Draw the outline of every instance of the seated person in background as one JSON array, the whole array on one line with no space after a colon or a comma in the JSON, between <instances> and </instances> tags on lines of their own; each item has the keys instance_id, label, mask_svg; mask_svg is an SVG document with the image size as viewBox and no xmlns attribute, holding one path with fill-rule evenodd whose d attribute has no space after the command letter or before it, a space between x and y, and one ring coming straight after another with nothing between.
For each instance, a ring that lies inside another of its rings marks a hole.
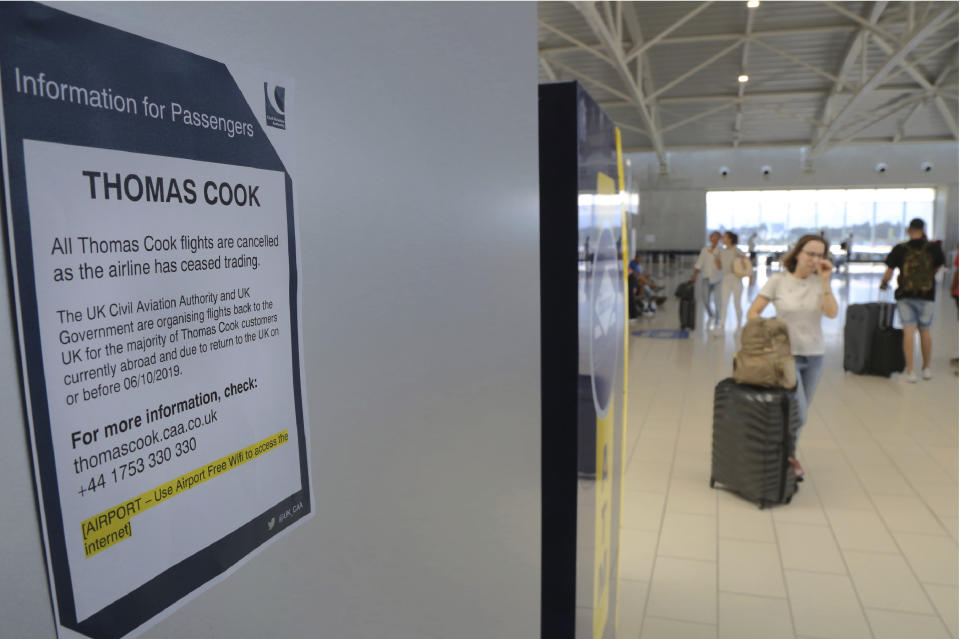
<instances>
[{"instance_id":1,"label":"seated person in background","mask_svg":"<svg viewBox=\"0 0 960 639\"><path fill-rule=\"evenodd\" d=\"M643 297L652 300L657 304L661 304L666 301L666 296L655 296L654 293L663 289L663 286L658 286L653 280L643 273L642 258L642 252L636 251L634 259L629 262L629 277L631 297Z\"/></svg>"}]
</instances>

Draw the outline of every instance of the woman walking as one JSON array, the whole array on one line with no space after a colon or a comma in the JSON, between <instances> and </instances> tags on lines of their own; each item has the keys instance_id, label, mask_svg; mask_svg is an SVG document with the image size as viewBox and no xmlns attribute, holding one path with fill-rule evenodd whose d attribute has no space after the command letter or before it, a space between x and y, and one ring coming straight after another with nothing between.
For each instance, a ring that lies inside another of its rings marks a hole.
<instances>
[{"instance_id":1,"label":"woman walking","mask_svg":"<svg viewBox=\"0 0 960 639\"><path fill-rule=\"evenodd\" d=\"M718 311L718 321L714 331L715 336L723 335L727 309L732 296L737 319L737 331L742 323L742 315L741 300L743 288L742 277L734 274L734 263L737 258L744 257L737 247L738 235L730 230L723 234L722 240L724 247L715 257L717 267L723 274L720 289L720 307Z\"/></svg>"},{"instance_id":2,"label":"woman walking","mask_svg":"<svg viewBox=\"0 0 960 639\"><path fill-rule=\"evenodd\" d=\"M777 318L786 325L797 370L797 398L801 428L805 424L810 404L822 373L825 348L822 331L822 317L835 318L838 313L838 304L832 293L830 281L833 265L826 257L827 245L819 235L804 235L782 261L786 272L771 274L747 313L748 319L758 318L769 302L773 302ZM796 458L788 458L798 478L803 478L803 470Z\"/></svg>"}]
</instances>

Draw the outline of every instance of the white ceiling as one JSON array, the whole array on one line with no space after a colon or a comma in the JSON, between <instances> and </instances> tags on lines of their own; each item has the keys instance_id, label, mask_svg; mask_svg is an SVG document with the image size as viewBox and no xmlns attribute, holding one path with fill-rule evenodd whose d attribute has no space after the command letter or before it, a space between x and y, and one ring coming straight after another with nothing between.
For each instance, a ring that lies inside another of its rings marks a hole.
<instances>
[{"instance_id":1,"label":"white ceiling","mask_svg":"<svg viewBox=\"0 0 960 639\"><path fill-rule=\"evenodd\" d=\"M788 2L767 0L751 10L744 1L711 2L538 2L538 48L541 82L578 80L621 129L625 151L656 151L662 160L668 150L779 145L805 145L810 161L839 145L883 142L890 143L957 140L958 132L958 2ZM750 77L745 84L736 79L742 72Z\"/></svg>"}]
</instances>

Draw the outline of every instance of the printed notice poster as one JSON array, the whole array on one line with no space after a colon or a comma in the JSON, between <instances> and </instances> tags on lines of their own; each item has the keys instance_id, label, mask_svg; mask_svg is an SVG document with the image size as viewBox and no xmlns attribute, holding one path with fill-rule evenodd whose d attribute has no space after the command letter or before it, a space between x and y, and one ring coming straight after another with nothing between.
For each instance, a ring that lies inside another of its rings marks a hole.
<instances>
[{"instance_id":1,"label":"printed notice poster","mask_svg":"<svg viewBox=\"0 0 960 639\"><path fill-rule=\"evenodd\" d=\"M4 206L17 309L25 398L49 576L59 636L104 639L134 635L216 581L313 512L300 343L297 237L291 164L297 123L291 112L292 83L285 79L237 68L40 5L0 3L0 122Z\"/></svg>"}]
</instances>

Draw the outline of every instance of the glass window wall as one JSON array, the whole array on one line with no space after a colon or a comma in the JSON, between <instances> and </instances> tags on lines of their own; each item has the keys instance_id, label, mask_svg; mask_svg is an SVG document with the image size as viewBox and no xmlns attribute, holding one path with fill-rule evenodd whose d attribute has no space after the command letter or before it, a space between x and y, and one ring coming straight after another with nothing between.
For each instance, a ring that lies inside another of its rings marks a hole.
<instances>
[{"instance_id":1,"label":"glass window wall","mask_svg":"<svg viewBox=\"0 0 960 639\"><path fill-rule=\"evenodd\" d=\"M896 244L906 239L905 229L910 220L917 217L925 220L928 229L932 227L935 192L933 188L888 188L884 189L848 189L732 191L710 191L706 196L708 230L737 231L743 245L752 234L756 233L758 251L782 252L804 234L824 234L835 254L841 252L840 245L852 235L854 252L886 253Z\"/></svg>"}]
</instances>

